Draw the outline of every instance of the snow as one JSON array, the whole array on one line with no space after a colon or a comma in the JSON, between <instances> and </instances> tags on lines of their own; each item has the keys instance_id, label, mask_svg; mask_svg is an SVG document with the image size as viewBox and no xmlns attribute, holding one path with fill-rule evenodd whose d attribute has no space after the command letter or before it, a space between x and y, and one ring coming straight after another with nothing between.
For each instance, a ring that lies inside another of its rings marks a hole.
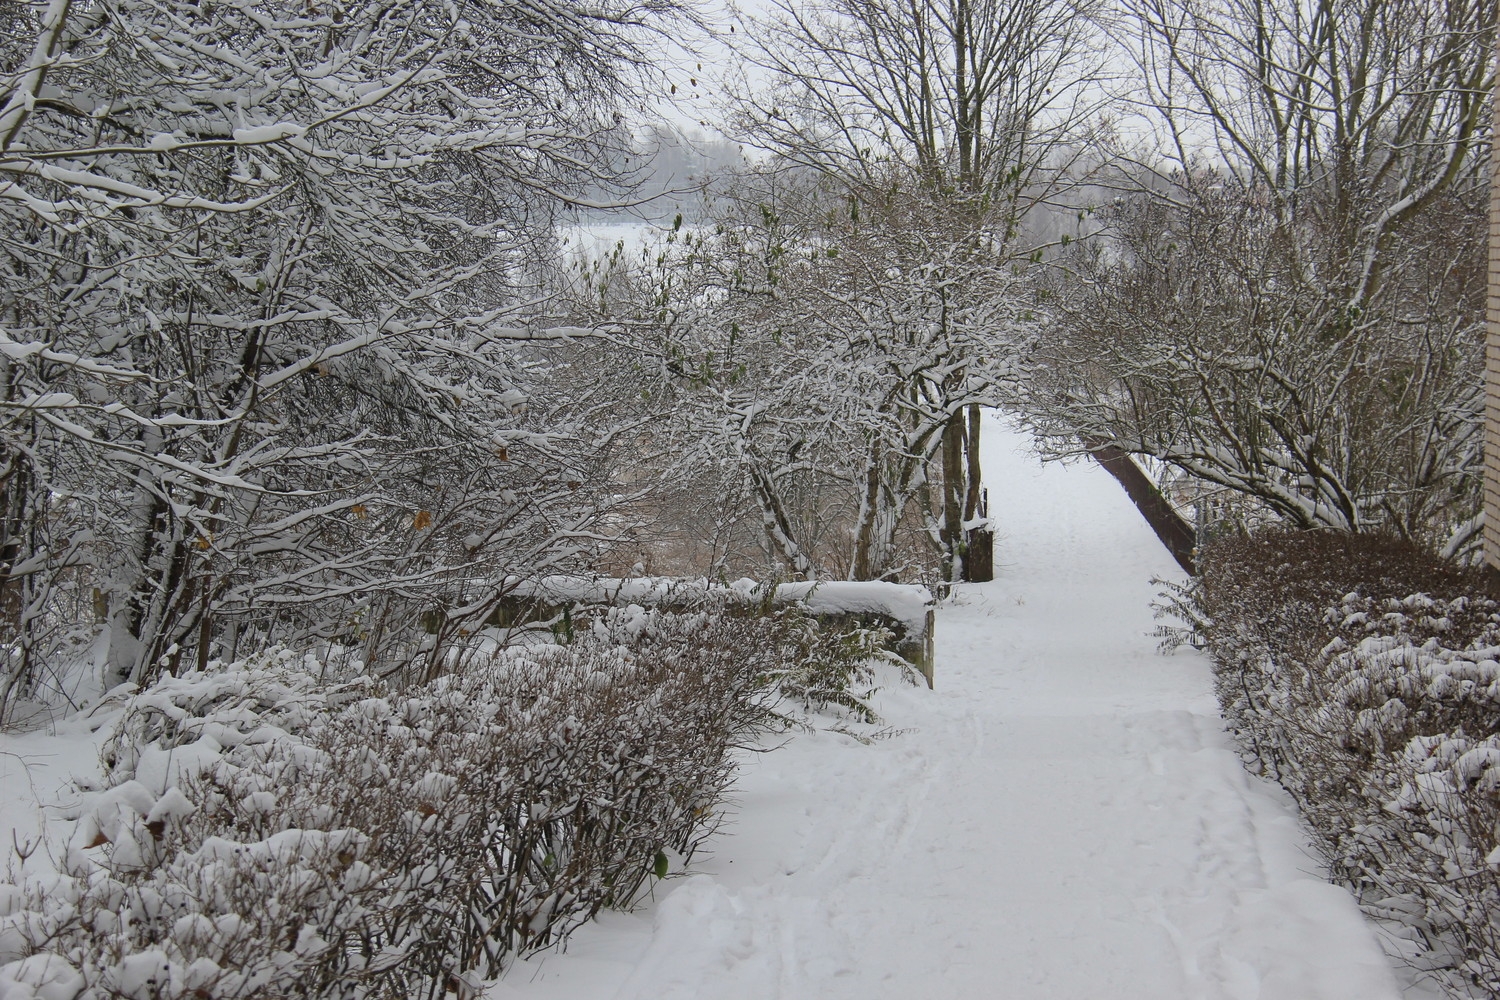
<instances>
[{"instance_id":1,"label":"snow","mask_svg":"<svg viewBox=\"0 0 1500 1000\"><path fill-rule=\"evenodd\" d=\"M280 141L289 138L302 136L306 130L306 126L295 122L277 122L279 123L234 129L232 135L234 142L241 144L262 144Z\"/></svg>"},{"instance_id":2,"label":"snow","mask_svg":"<svg viewBox=\"0 0 1500 1000\"><path fill-rule=\"evenodd\" d=\"M774 595L776 603L799 603L815 614L882 614L901 623L908 636L923 636L926 631L926 616L934 601L927 587L878 581L778 582ZM511 578L506 581L507 590L515 595L553 601L573 601L596 604L657 604L679 597L710 591L715 586L705 580L683 580L662 577L598 578L555 575L532 581ZM729 583L731 589L747 598L753 597L764 584L746 577Z\"/></svg>"},{"instance_id":3,"label":"snow","mask_svg":"<svg viewBox=\"0 0 1500 1000\"><path fill-rule=\"evenodd\" d=\"M1176 577L1174 566L1109 475L1090 465L1040 467L1017 450L1024 442L992 421L986 427L985 467L998 536L996 583L961 588L937 613L936 691L892 686L876 702L894 731L869 746L833 731L797 736L770 754L747 754L727 828L695 874L663 883L652 904L632 914L609 914L576 934L567 951L518 963L486 1000L838 1000L968 1000L1200 1000L1391 1000L1404 995L1393 966L1347 892L1328 884L1285 795L1245 773L1219 721L1206 660L1190 650L1161 657L1150 639L1152 576Z\"/></svg>"},{"instance_id":4,"label":"snow","mask_svg":"<svg viewBox=\"0 0 1500 1000\"><path fill-rule=\"evenodd\" d=\"M729 821L693 874L662 882L652 903L631 914L610 913L576 933L568 949L522 961L487 992L486 1000L915 1000L1392 1000L1436 996L1384 957L1378 934L1343 889L1328 884L1285 795L1245 773L1219 721L1206 660L1190 650L1161 657L1151 637L1152 576L1176 577L1176 569L1112 479L1093 465L1040 467L1022 451L1022 439L992 422L986 425L985 466L998 535L996 583L962 587L936 613L936 691L892 684L874 703L892 728L870 743L830 730L775 740L773 753L746 753ZM89 797L70 784L73 776L98 779L99 720L83 717L0 735L0 844L35 845L45 826L52 842L24 864L32 873L61 861L60 844L94 839L132 795L155 803L150 819L191 810L186 799L156 796L174 769L210 746L188 743L168 758L141 756L131 782ZM61 964L0 977L0 1000L71 995L76 971ZM280 854L319 849L318 841L296 834L267 840L264 850ZM814 593L847 603L863 591L824 584ZM1477 775L1500 754L1486 745L1470 761ZM200 853L206 864L235 845L213 840ZM1486 673L1487 660L1455 666Z\"/></svg>"},{"instance_id":5,"label":"snow","mask_svg":"<svg viewBox=\"0 0 1500 1000\"><path fill-rule=\"evenodd\" d=\"M886 615L902 624L908 636L920 636L926 633L926 615L932 604L932 597L926 587L877 581L784 582L776 587L777 601L793 601L802 603L813 613L829 614L852 613L876 613ZM742 580L730 585L749 595L758 585L754 581Z\"/></svg>"},{"instance_id":6,"label":"snow","mask_svg":"<svg viewBox=\"0 0 1500 1000\"><path fill-rule=\"evenodd\" d=\"M633 220L628 222L618 223L606 222L561 227L559 235L571 258L578 261L601 261L607 259L619 246L627 254L637 254L657 236L656 228Z\"/></svg>"},{"instance_id":7,"label":"snow","mask_svg":"<svg viewBox=\"0 0 1500 1000\"><path fill-rule=\"evenodd\" d=\"M88 797L74 785L74 778L97 779L99 768L98 750L102 735L94 730L100 720L86 717L57 720L35 720L38 724L23 731L0 732L0 851L7 859L6 864L15 864L23 852L30 855L25 865L27 871L49 870L62 860L57 850L74 835L73 822L79 815Z\"/></svg>"}]
</instances>

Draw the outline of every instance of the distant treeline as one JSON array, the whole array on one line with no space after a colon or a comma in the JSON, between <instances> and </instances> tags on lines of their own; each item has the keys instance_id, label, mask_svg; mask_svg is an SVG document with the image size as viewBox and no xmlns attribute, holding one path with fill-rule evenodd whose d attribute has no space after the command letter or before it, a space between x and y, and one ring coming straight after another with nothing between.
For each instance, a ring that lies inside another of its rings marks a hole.
<instances>
[{"instance_id":1,"label":"distant treeline","mask_svg":"<svg viewBox=\"0 0 1500 1000\"><path fill-rule=\"evenodd\" d=\"M632 199L649 199L643 203L625 207L579 209L579 223L619 222L634 219L655 223L670 223L679 213L688 224L708 218L712 197L708 182L746 163L742 144L720 137L711 137L698 130L683 131L663 126L653 126L641 132L608 170L634 181L635 191ZM620 200L618 189L599 188L588 193L587 200L612 203Z\"/></svg>"}]
</instances>

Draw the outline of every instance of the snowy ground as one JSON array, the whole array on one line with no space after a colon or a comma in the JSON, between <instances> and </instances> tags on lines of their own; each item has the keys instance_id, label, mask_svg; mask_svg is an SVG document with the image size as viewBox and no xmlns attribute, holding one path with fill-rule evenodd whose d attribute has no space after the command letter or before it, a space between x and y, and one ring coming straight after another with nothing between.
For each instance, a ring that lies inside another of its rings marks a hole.
<instances>
[{"instance_id":1,"label":"snowy ground","mask_svg":"<svg viewBox=\"0 0 1500 1000\"><path fill-rule=\"evenodd\" d=\"M487 1000L1132 1000L1223 998L1230 1000L1383 1000L1402 996L1397 975L1347 893L1322 881L1287 799L1245 774L1219 725L1206 661L1191 651L1160 657L1150 637L1152 577L1175 569L1111 478L1090 465L1042 468L1017 450L1022 441L991 424L985 458L993 512L1000 528L996 583L966 589L938 612L936 691L893 688L878 705L900 734L867 747L833 732L795 738L780 750L745 762L733 816L697 875L665 882L653 904L629 915L611 914L577 934L566 953L542 955L515 967Z\"/></svg>"},{"instance_id":2,"label":"snowy ground","mask_svg":"<svg viewBox=\"0 0 1500 1000\"><path fill-rule=\"evenodd\" d=\"M71 785L75 776L99 778L98 746L103 734L92 731L89 719L48 720L34 717L22 731L0 733L0 855L7 860L0 864L0 871L13 870L24 855L29 873L57 870L59 858L55 856L60 846L68 841L72 831L71 817L75 816L84 797Z\"/></svg>"},{"instance_id":3,"label":"snowy ground","mask_svg":"<svg viewBox=\"0 0 1500 1000\"><path fill-rule=\"evenodd\" d=\"M1244 774L1218 722L1205 660L1191 652L1159 657L1150 638L1151 575L1173 575L1174 567L1111 479L1092 465L1042 468L1019 450L1021 440L990 425L985 459L994 514L1000 527L996 583L963 590L938 612L936 692L896 686L877 705L898 733L870 746L831 732L797 737L773 753L748 756L738 784L733 815L696 874L663 883L653 903L632 914L610 914L577 934L566 953L540 955L515 967L486 1000L1218 1000L1416 1000L1433 994L1384 959L1373 931L1342 890L1323 883L1286 798ZM70 775L95 773L98 735L77 719L0 736L0 852L25 851L47 824L57 842L66 838Z\"/></svg>"}]
</instances>

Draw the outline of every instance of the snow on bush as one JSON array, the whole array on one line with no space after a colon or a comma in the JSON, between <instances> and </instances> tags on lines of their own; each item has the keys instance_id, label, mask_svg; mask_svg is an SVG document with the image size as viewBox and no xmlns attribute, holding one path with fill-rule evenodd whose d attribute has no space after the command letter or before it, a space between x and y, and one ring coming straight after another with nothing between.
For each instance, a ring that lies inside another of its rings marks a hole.
<instances>
[{"instance_id":1,"label":"snow on bush","mask_svg":"<svg viewBox=\"0 0 1500 1000\"><path fill-rule=\"evenodd\" d=\"M794 607L815 616L829 616L852 620L866 619L887 622L891 633L886 643L919 643L927 637L934 600L927 586L880 581L781 581L759 582L745 577L722 587L708 580L661 577L610 578L554 575L533 580L513 578L504 581L507 594L520 601L535 601L539 606L560 605L609 606L629 603L673 609L716 609L727 614L748 609L767 616L779 608Z\"/></svg>"},{"instance_id":2,"label":"snow on bush","mask_svg":"<svg viewBox=\"0 0 1500 1000\"><path fill-rule=\"evenodd\" d=\"M67 998L469 997L512 956L556 943L604 906L627 906L710 833L733 769L730 750L770 717L761 690L788 650L778 620L654 612L631 607L608 609L566 644L508 648L481 665L404 691L386 691L368 679L319 678L317 666L285 652L163 680L134 698L105 746L106 781L80 817L58 875L0 888L0 999Z\"/></svg>"},{"instance_id":3,"label":"snow on bush","mask_svg":"<svg viewBox=\"0 0 1500 1000\"><path fill-rule=\"evenodd\" d=\"M679 580L657 577L622 579L553 576L532 582L507 581L517 600L536 602L529 613L561 611L545 623L557 636L567 637L583 623L627 601L670 611L760 619L768 630L766 638L780 648L774 664L760 679L791 708L780 719L794 725L806 724L811 715L830 713L844 715L860 723L880 723L869 699L878 690L882 664L899 678L913 684L926 681L922 667L907 657L916 656L930 640L931 593L925 587L881 582L758 583L744 578L724 587L701 580Z\"/></svg>"},{"instance_id":4,"label":"snow on bush","mask_svg":"<svg viewBox=\"0 0 1500 1000\"><path fill-rule=\"evenodd\" d=\"M1179 600L1215 657L1218 692L1226 718L1259 769L1288 788L1324 843L1336 875L1354 887L1370 912L1402 922L1418 964L1447 971L1447 985L1455 995L1500 996L1500 605L1488 595L1483 577L1434 560L1402 542L1344 536L1270 534L1210 545L1202 559L1203 578Z\"/></svg>"},{"instance_id":5,"label":"snow on bush","mask_svg":"<svg viewBox=\"0 0 1500 1000\"><path fill-rule=\"evenodd\" d=\"M854 625L844 630L831 632L821 627L818 619L808 615L795 614L786 616L796 653L771 670L764 678L781 696L792 701L804 712L815 713L831 710L846 714L861 723L876 724L882 721L870 702L878 687L878 664L890 665L907 682L917 684L922 676L918 668L889 649L894 633L887 627Z\"/></svg>"}]
</instances>

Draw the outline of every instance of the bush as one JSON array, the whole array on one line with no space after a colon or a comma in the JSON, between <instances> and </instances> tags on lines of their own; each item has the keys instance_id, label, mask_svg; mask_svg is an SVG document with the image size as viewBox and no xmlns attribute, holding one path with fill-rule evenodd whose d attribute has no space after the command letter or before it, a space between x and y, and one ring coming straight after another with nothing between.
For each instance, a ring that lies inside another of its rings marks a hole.
<instances>
[{"instance_id":1,"label":"bush","mask_svg":"<svg viewBox=\"0 0 1500 1000\"><path fill-rule=\"evenodd\" d=\"M771 671L764 679L783 697L796 703L803 712L834 711L847 714L859 723L878 724L882 721L870 702L878 687L875 666L882 663L894 667L903 679L915 685L922 674L915 666L889 649L895 635L888 626L851 623L843 628L829 628L822 619L791 609L779 613L785 619L795 655Z\"/></svg>"},{"instance_id":2,"label":"bush","mask_svg":"<svg viewBox=\"0 0 1500 1000\"><path fill-rule=\"evenodd\" d=\"M896 651L913 647L912 603L925 611L926 588L871 582L796 584L739 582L729 587L706 586L702 581L631 580L630 598L650 602L659 610L761 620L764 640L777 648L773 667L759 678L787 709L777 717L790 726L809 725L809 716L829 713L844 716L864 725L881 723L870 701L878 686L880 664L889 667L900 679L913 684L926 682L921 669ZM626 589L625 582L616 580L614 593L598 582L557 578L527 605L523 598L513 608L514 617L551 617L545 624L557 641L567 641L594 616L607 612L611 605L584 600L616 601ZM574 602L551 606L544 601L548 589Z\"/></svg>"},{"instance_id":3,"label":"bush","mask_svg":"<svg viewBox=\"0 0 1500 1000\"><path fill-rule=\"evenodd\" d=\"M1214 542L1201 553L1202 578L1174 598L1214 657L1218 696L1228 722L1257 769L1290 791L1329 853L1335 875L1350 884L1373 913L1402 919L1424 954L1423 963L1451 970L1450 988L1500 995L1500 735L1500 607L1483 572L1450 565L1399 539L1327 533L1269 533Z\"/></svg>"},{"instance_id":4,"label":"bush","mask_svg":"<svg viewBox=\"0 0 1500 1000\"><path fill-rule=\"evenodd\" d=\"M770 717L760 688L787 650L776 620L652 612L612 608L565 644L511 648L466 671L393 693L366 679L317 679L307 664L284 652L208 672L167 678L135 699L106 745L107 784L79 824L60 876L0 890L0 992L7 998L65 994L85 998L418 997L471 996L513 956L555 943L603 907L628 905L711 832L734 767L730 750Z\"/></svg>"}]
</instances>

